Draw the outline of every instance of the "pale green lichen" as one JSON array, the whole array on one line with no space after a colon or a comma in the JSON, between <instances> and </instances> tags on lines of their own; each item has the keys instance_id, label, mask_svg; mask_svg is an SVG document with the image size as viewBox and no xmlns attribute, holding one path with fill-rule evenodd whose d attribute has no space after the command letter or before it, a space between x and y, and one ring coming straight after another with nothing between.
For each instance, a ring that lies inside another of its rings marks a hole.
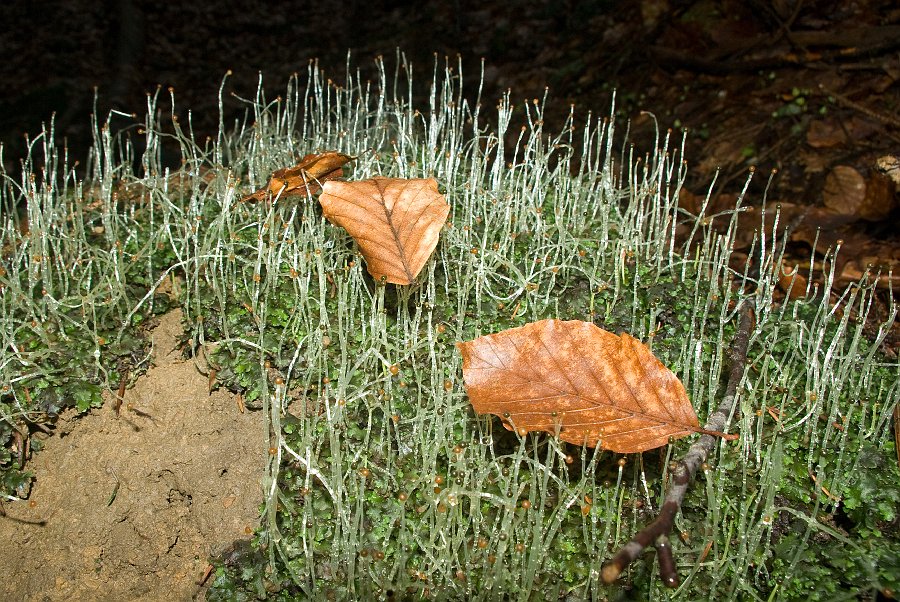
<instances>
[{"instance_id":1,"label":"pale green lichen","mask_svg":"<svg viewBox=\"0 0 900 602\"><path fill-rule=\"evenodd\" d=\"M157 122L159 98L149 98L140 175L132 172L128 140L100 127L85 184L48 149L44 184L5 182L4 204L27 196L32 234L22 238L12 218L4 225L3 297L3 425L36 411L51 382L27 408L22 387L44 377L52 324L71 325L73 313L90 317L67 336L89 342L90 386L114 386L106 345L128 343L132 324L160 307L155 288L177 274L193 350L213 342L219 382L262 406L269 434L259 444L274 452L261 481L267 497L256 542L263 554L246 553L241 562L219 567L209 597L373 599L377 597L455 599L829 599L833 594L871 596L876 589L900 587L893 569L900 551L895 514L897 469L888 425L900 393L899 365L877 351L894 315L868 339L863 330L875 293L872 276L842 291L833 291L833 274L795 303L774 302L781 253L777 232L761 230L750 256L759 273L736 273L728 267L738 219L759 219L734 208L726 234L713 231L706 215L688 216L676 204L684 172L680 142L666 133L641 160L615 139L613 121L572 114L557 134L544 131L542 100L517 109L507 95L489 110L463 93L459 68L434 69L428 107L413 107L412 67L390 78L381 62L381 79L369 85L348 73L339 88L313 68L275 101L260 92L247 102L249 118L200 145L185 124ZM640 337L682 379L701 420L720 402L738 300L754 295L759 310L739 399L741 411L728 426L740 442L722 443L686 498L673 551L683 583L671 593L654 576L653 555L644 556L613 587L600 584L599 565L652 517L664 494L663 468L689 446L689 439L620 463L611 453L565 445L542 433L519 438L490 417L475 417L464 394L455 342L548 317L586 320ZM308 153L333 149L357 156L348 176L436 177L453 210L433 258L411 287L381 286L371 280L349 236L324 220L315 202L238 203L240 196L264 184L269 173ZM185 165L170 175L161 166L161 143L175 140ZM36 322L33 348L22 349L22 322ZM125 185L139 192L132 203L121 199Z\"/></svg>"}]
</instances>

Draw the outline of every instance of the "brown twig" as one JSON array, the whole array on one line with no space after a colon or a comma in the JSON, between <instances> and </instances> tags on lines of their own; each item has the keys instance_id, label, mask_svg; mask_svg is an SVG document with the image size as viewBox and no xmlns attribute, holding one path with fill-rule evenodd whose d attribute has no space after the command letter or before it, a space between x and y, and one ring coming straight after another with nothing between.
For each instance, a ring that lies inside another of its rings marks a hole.
<instances>
[{"instance_id":1,"label":"brown twig","mask_svg":"<svg viewBox=\"0 0 900 602\"><path fill-rule=\"evenodd\" d=\"M707 459L719 440L711 435L703 435L690 448L684 458L677 462L669 481L669 488L657 518L634 536L602 569L602 580L608 584L614 582L623 571L651 544L657 549L661 578L666 586L674 587L679 584L668 536L672 530L675 517L680 509L689 485L698 469ZM731 366L724 396L719 406L709 417L704 429L711 431L722 431L736 408L737 390L745 370L750 334L754 324L754 302L748 299L744 304L740 326L734 337L731 352Z\"/></svg>"},{"instance_id":2,"label":"brown twig","mask_svg":"<svg viewBox=\"0 0 900 602\"><path fill-rule=\"evenodd\" d=\"M200 579L195 584L199 586L204 586L214 571L215 568L213 564L208 564L203 574Z\"/></svg>"},{"instance_id":3,"label":"brown twig","mask_svg":"<svg viewBox=\"0 0 900 602\"><path fill-rule=\"evenodd\" d=\"M834 98L837 104L843 105L882 123L882 124L900 128L900 120L886 113L876 111L852 100L847 97L828 88L821 83L818 88L825 94Z\"/></svg>"},{"instance_id":4,"label":"brown twig","mask_svg":"<svg viewBox=\"0 0 900 602\"><path fill-rule=\"evenodd\" d=\"M19 470L23 469L29 454L30 442L30 437L28 433L24 434L13 426L13 440L17 451Z\"/></svg>"},{"instance_id":5,"label":"brown twig","mask_svg":"<svg viewBox=\"0 0 900 602\"><path fill-rule=\"evenodd\" d=\"M127 368L120 372L120 381L117 393L116 392L113 406L115 413L118 417L124 398L129 372Z\"/></svg>"},{"instance_id":6,"label":"brown twig","mask_svg":"<svg viewBox=\"0 0 900 602\"><path fill-rule=\"evenodd\" d=\"M897 455L898 465L900 465L900 404L895 406L893 415L894 421L895 448Z\"/></svg>"},{"instance_id":7,"label":"brown twig","mask_svg":"<svg viewBox=\"0 0 900 602\"><path fill-rule=\"evenodd\" d=\"M746 40L737 48L730 48L727 53L714 58L700 57L687 51L651 44L649 51L652 58L663 66L674 69L681 69L716 75L726 75L735 73L784 68L806 68L812 65L843 63L860 57L889 52L900 46L900 25L891 25L880 27L861 27L837 31L788 31L787 38L793 48L821 47L826 49L815 52L805 52L799 55L785 45L772 49L773 55L739 60L737 56L752 50L772 46L772 33L766 33Z\"/></svg>"}]
</instances>

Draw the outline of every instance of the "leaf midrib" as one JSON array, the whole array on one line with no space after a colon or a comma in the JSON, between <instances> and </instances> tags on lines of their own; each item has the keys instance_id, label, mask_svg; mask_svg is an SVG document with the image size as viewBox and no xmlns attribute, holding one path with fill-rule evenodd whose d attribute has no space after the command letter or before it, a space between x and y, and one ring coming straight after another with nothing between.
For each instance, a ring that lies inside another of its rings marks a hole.
<instances>
[{"instance_id":1,"label":"leaf midrib","mask_svg":"<svg viewBox=\"0 0 900 602\"><path fill-rule=\"evenodd\" d=\"M381 203L385 216L386 221L390 229L395 245L397 249L399 258L408 282L413 282L413 277L405 255L403 246L399 238L399 234L395 226L392 218L393 211L387 208L385 197L386 185L383 189L379 184L378 188L381 199ZM397 192L397 201L399 202L402 193L406 188L406 184Z\"/></svg>"}]
</instances>

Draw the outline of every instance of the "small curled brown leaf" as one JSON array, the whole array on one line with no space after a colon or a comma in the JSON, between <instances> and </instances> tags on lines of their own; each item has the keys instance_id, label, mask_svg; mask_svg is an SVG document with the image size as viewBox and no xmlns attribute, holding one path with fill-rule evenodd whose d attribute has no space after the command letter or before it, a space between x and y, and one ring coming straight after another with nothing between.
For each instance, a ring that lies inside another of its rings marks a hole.
<instances>
[{"instance_id":1,"label":"small curled brown leaf","mask_svg":"<svg viewBox=\"0 0 900 602\"><path fill-rule=\"evenodd\" d=\"M627 334L617 336L588 322L549 319L456 344L462 353L465 386L474 410L480 414L490 413L500 416L505 427L521 432L542 431L555 434L564 441L577 445L598 446L619 453L637 453L665 445L671 439L703 431L683 386L674 374L659 361L645 345Z\"/></svg>"},{"instance_id":2,"label":"small curled brown leaf","mask_svg":"<svg viewBox=\"0 0 900 602\"><path fill-rule=\"evenodd\" d=\"M334 151L328 151L324 153L305 155L296 166L277 170L273 172L266 186L249 195L242 198L241 202L252 201L264 201L269 195L273 198L281 194L281 198L292 196L305 196L314 194L320 190L323 183L343 176L342 166L355 157Z\"/></svg>"}]
</instances>

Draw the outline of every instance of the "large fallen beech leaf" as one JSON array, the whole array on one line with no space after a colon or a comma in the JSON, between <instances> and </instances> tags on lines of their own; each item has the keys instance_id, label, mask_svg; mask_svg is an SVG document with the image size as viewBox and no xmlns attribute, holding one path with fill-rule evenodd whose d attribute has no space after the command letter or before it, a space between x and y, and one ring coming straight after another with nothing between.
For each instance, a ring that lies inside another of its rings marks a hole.
<instances>
[{"instance_id":1,"label":"large fallen beech leaf","mask_svg":"<svg viewBox=\"0 0 900 602\"><path fill-rule=\"evenodd\" d=\"M626 334L617 336L588 322L549 319L457 344L462 354L465 386L473 407L479 414L490 413L501 417L506 428L520 432L543 431L556 434L564 441L578 445L597 446L621 453L635 453L662 446L671 439L697 432L704 433L682 384L641 342ZM732 438L721 433L708 433Z\"/></svg>"},{"instance_id":2,"label":"large fallen beech leaf","mask_svg":"<svg viewBox=\"0 0 900 602\"><path fill-rule=\"evenodd\" d=\"M342 166L354 157L334 151L330 151L320 154L306 154L296 166L277 170L273 172L267 185L253 193L242 198L242 202L253 200L264 201L269 193L274 197L280 193L282 198L290 196L305 196L316 193L324 182L342 177L343 173Z\"/></svg>"},{"instance_id":3,"label":"large fallen beech leaf","mask_svg":"<svg viewBox=\"0 0 900 602\"><path fill-rule=\"evenodd\" d=\"M319 200L326 218L347 230L357 243L367 263L367 269L376 280L399 284L410 284L418 274L436 247L441 229L447 218L450 208L443 195L439 193L437 180L433 179L403 179L376 177L372 179L348 182L331 181L326 183Z\"/></svg>"}]
</instances>

